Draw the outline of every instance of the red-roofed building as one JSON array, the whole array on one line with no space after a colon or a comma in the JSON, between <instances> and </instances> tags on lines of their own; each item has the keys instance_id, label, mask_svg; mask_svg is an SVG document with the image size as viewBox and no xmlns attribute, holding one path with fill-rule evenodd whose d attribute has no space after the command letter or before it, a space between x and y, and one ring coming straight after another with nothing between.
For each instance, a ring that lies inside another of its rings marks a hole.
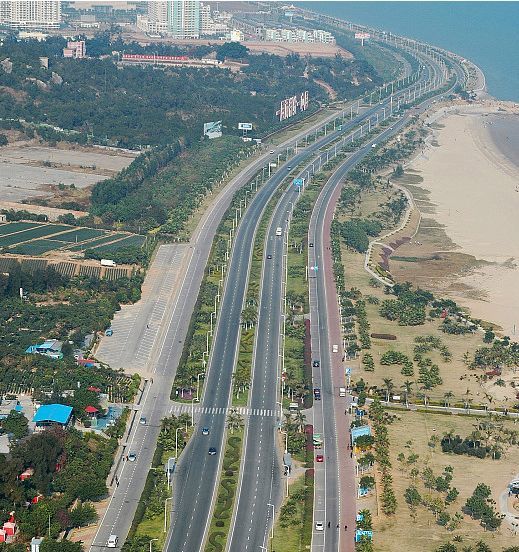
<instances>
[{"instance_id":1,"label":"red-roofed building","mask_svg":"<svg viewBox=\"0 0 519 552\"><path fill-rule=\"evenodd\" d=\"M30 478L34 473L34 469L32 468L27 468L21 475L20 473L20 477L19 477L21 481L25 481L25 480Z\"/></svg>"},{"instance_id":2,"label":"red-roofed building","mask_svg":"<svg viewBox=\"0 0 519 552\"><path fill-rule=\"evenodd\" d=\"M97 387L93 386L90 386L86 389L89 391L95 392L97 393L101 392L101 389Z\"/></svg>"}]
</instances>

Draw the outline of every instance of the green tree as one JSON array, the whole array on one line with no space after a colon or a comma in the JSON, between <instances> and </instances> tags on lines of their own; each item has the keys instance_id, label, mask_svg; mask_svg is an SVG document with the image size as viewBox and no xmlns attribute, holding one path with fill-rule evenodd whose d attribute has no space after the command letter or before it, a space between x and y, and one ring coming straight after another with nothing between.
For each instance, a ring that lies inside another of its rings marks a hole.
<instances>
[{"instance_id":1,"label":"green tree","mask_svg":"<svg viewBox=\"0 0 519 552\"><path fill-rule=\"evenodd\" d=\"M8 416L1 421L1 428L4 433L9 433L13 435L14 439L18 440L28 435L28 422L27 418L23 414L23 413L12 410Z\"/></svg>"}]
</instances>

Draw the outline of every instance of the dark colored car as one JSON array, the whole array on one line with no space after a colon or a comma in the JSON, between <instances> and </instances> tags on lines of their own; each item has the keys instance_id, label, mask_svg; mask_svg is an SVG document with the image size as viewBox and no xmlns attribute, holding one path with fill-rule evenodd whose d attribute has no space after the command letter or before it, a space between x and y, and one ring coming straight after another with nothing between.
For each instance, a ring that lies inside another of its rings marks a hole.
<instances>
[{"instance_id":1,"label":"dark colored car","mask_svg":"<svg viewBox=\"0 0 519 552\"><path fill-rule=\"evenodd\" d=\"M215 447L210 447L208 451L208 454L211 455L216 455L217 452Z\"/></svg>"},{"instance_id":2,"label":"dark colored car","mask_svg":"<svg viewBox=\"0 0 519 552\"><path fill-rule=\"evenodd\" d=\"M314 391L314 399L317 400L321 400L321 393L320 388L314 388L313 393Z\"/></svg>"},{"instance_id":3,"label":"dark colored car","mask_svg":"<svg viewBox=\"0 0 519 552\"><path fill-rule=\"evenodd\" d=\"M316 455L316 462L321 463L325 462L324 461L324 456L320 454Z\"/></svg>"},{"instance_id":4,"label":"dark colored car","mask_svg":"<svg viewBox=\"0 0 519 552\"><path fill-rule=\"evenodd\" d=\"M320 367L320 361L318 360L313 360L312 365L312 366L316 368Z\"/></svg>"},{"instance_id":5,"label":"dark colored car","mask_svg":"<svg viewBox=\"0 0 519 552\"><path fill-rule=\"evenodd\" d=\"M310 242L309 245L309 247L314 247L314 246L313 242Z\"/></svg>"}]
</instances>

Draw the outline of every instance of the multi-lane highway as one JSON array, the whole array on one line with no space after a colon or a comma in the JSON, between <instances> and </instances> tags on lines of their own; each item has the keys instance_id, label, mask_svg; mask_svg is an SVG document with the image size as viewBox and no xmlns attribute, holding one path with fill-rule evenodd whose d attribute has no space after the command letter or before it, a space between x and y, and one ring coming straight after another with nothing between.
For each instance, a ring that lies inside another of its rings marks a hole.
<instances>
[{"instance_id":1,"label":"multi-lane highway","mask_svg":"<svg viewBox=\"0 0 519 552\"><path fill-rule=\"evenodd\" d=\"M222 414L202 414L198 427L209 427L209 435L201 435L200 431L196 432L182 456L175 479L172 524L166 548L172 552L197 551L201 549L210 520L210 514L216 491L225 432L226 417L225 412L229 405L233 371L238 350L240 320L245 297L255 234L263 211L273 193L290 172L289 166L286 162L264 185L253 198L238 227L229 264L228 275L219 311L225 314L218 317L205 380L203 399L204 412L219 410ZM319 150L362 121L372 116L380 108L377 106L366 110L342 126L341 131L332 132L299 151L288 163L297 166L307 159L325 161L324 154L315 155ZM268 372L262 382L254 381L251 396L251 408L275 409L276 396L262 393L262 387L276 381L276 377L270 378ZM255 350L268 350L270 361L265 365L276 371L278 351L275 344L270 344L270 339L279 336L271 329L267 339L269 343ZM272 418L252 418L249 423L258 426L260 433L266 434L275 422ZM269 463L268 468L260 466L260 471L267 469L274 477L272 447L270 453L261 455ZM217 448L217 456L208 456L209 447ZM262 529L262 539L267 520ZM270 442L274 432L270 431ZM279 317L279 310L276 302L276 309ZM254 439L256 445L261 439ZM254 370L255 375L261 371ZM265 506L262 500L261 507Z\"/></svg>"},{"instance_id":2,"label":"multi-lane highway","mask_svg":"<svg viewBox=\"0 0 519 552\"><path fill-rule=\"evenodd\" d=\"M105 547L109 534L118 534L120 546L127 535L145 480L153 454L161 420L170 410L171 405L169 396L191 315L216 229L236 190L245 184L272 157L266 154L240 173L224 190L205 214L193 236L177 290L172 300L174 304L171 317L160 343L156 343L157 357L147 370L151 376L143 385L142 395L130 429L123 453L137 452L136 462L122 461L118 463L114 480L117 484L92 546L93 550ZM232 372L237 348L239 326L254 234L262 211L272 193L287 175L288 169L285 164L258 192L246 213L238 230L229 267L233 281L227 282L220 309L226 316L219 316L206 381L203 406L224 409L229 405ZM172 528L167 545L168 550L176 552L201 549L210 515L222 453L225 419L225 414L213 416L203 415L199 425L211 428L209 436L195 435L185 452L177 474ZM340 133L334 132L300 151L289 163L295 166L312 157L319 149L337 138ZM274 496L277 483L275 451L272 447L270 456L265 454L263 465L258 469L262 474L271 473L269 497ZM360 121L368 119L374 124L374 115L388 109L387 99L382 105L367 109L341 128L342 134ZM273 419L257 424L257 431L249 424L248 434L267 435L273 440ZM274 156L323 125L321 121L281 145ZM271 404L272 398L261 398L261 381L255 381L250 404ZM271 521L271 514L256 517L257 524L264 532L256 531L256 538L263 544L265 529ZM253 496L253 490L241 486L245 516L250 516L249 506L255 503L243 498ZM219 451L215 458L207 454L209 446L216 446ZM239 537L235 537L231 543L235 550L239 549ZM267 391L274 380L266 378L263 383ZM327 118L328 123L342 114L333 114ZM141 415L146 418L146 424L137 423ZM246 450L253 439L248 438ZM324 160L320 155L319 167ZM266 507L262 499L263 512Z\"/></svg>"},{"instance_id":3,"label":"multi-lane highway","mask_svg":"<svg viewBox=\"0 0 519 552\"><path fill-rule=\"evenodd\" d=\"M132 416L132 422L120 454L117 458L111 497L91 547L92 552L105 547L109 536L113 534L117 535L121 547L130 528L152 459L162 418L170 413L170 393L191 316L196 300L216 230L236 191L252 179L274 157L266 152L238 174L217 197L215 201L204 214L193 235L188 252L179 267L178 285L169 300L172 304L170 317L154 343L156 354L146 368L149 378L143 382L139 402ZM283 153L286 148L293 148L296 142L304 138L307 133L311 134L340 115L334 113L280 144L277 151ZM128 462L124 459L130 451L137 454L136 462ZM141 416L146 417L146 425L138 423ZM119 339L115 333L112 339Z\"/></svg>"},{"instance_id":4,"label":"multi-lane highway","mask_svg":"<svg viewBox=\"0 0 519 552\"><path fill-rule=\"evenodd\" d=\"M328 208L346 174L371 152L373 144L383 142L400 131L409 121L410 117L425 110L427 101L412 113L408 113L393 125L368 142L339 166L324 186L316 202L310 221L308 239L315 246L308 249L308 265L320 267L309 280L312 358L319 360L319 365L313 368L314 386L320 387L322 400L314 402L313 415L314 431L324 434L324 448L325 462L315 466L314 522L323 522L326 530L313 532L312 551L353 550L354 512L346 511L346 505L354 504L355 496L345 496L345 491L354 492L346 470L351 467L347 459L339 456L339 450L344 455L348 429L347 421L342 415L347 400L339 397L338 386L345 386L344 374L337 374L343 367L339 360L343 352L339 347L339 357L333 359L332 345L340 345L338 328L329 327L330 320L337 320L337 313L329 312L333 308L337 309L333 282L331 253L329 249L329 236L325 233L329 230L330 214ZM336 336L336 343L330 343L330 336ZM431 67L431 75L435 75L435 68ZM340 434L343 442L337 442ZM332 528L326 527L329 521ZM350 532L346 530L349 524Z\"/></svg>"}]
</instances>

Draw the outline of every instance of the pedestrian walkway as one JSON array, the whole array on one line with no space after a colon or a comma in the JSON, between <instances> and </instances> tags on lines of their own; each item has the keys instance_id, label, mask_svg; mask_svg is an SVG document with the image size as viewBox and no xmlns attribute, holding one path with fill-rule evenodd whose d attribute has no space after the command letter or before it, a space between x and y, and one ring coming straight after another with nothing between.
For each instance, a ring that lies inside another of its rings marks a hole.
<instances>
[{"instance_id":1,"label":"pedestrian walkway","mask_svg":"<svg viewBox=\"0 0 519 552\"><path fill-rule=\"evenodd\" d=\"M247 417L253 416L268 417L276 416L276 411L271 409L253 409L246 407L225 408L223 407L205 407L197 405L193 405L189 404L176 404L170 408L170 414L177 416L181 414L189 414L193 413L196 415L206 414L213 415L223 415L227 416L232 411L236 411L236 413L242 416Z\"/></svg>"}]
</instances>

